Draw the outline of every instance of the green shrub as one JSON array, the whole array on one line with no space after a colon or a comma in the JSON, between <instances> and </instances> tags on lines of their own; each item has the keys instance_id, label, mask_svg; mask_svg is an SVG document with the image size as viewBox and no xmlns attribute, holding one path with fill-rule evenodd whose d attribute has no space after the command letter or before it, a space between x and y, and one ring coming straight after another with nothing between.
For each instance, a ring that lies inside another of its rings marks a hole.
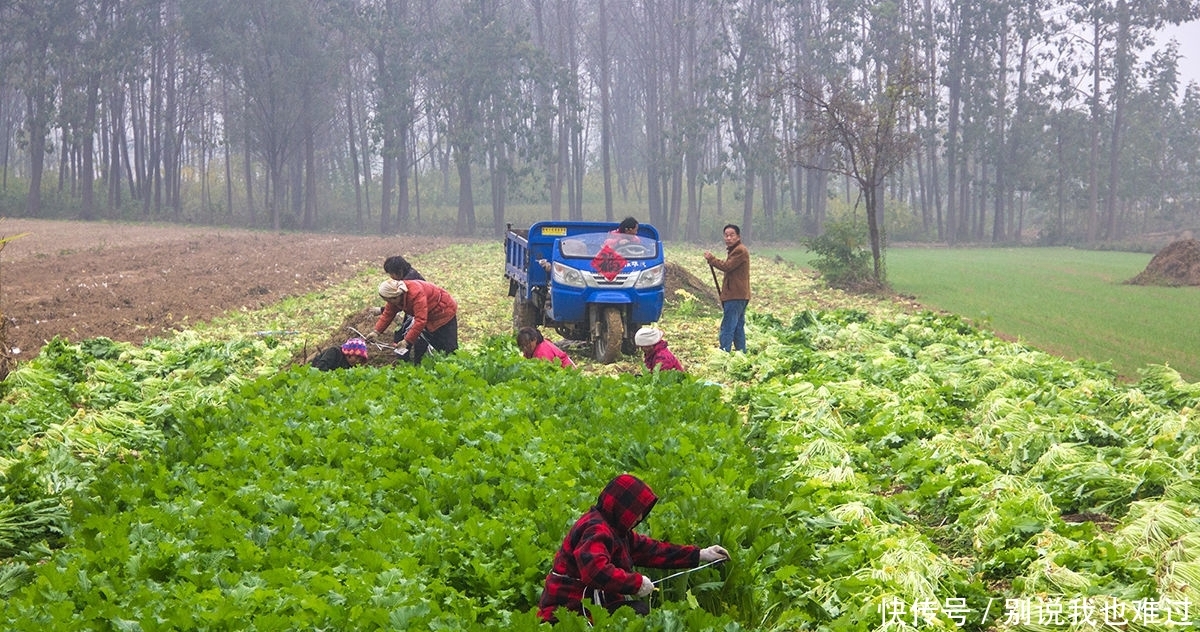
<instances>
[{"instance_id":1,"label":"green shrub","mask_svg":"<svg viewBox=\"0 0 1200 632\"><path fill-rule=\"evenodd\" d=\"M847 220L827 222L824 234L805 239L803 246L818 256L810 262L822 275L831 287L850 288L869 283L873 280L871 254L866 226Z\"/></svg>"}]
</instances>

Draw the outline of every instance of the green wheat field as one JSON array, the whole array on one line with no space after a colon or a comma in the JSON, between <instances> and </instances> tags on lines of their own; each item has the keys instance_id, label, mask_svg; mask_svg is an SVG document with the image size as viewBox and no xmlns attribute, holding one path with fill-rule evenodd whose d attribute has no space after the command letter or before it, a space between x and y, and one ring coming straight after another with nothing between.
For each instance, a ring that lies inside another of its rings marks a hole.
<instances>
[{"instance_id":1,"label":"green wheat field","mask_svg":"<svg viewBox=\"0 0 1200 632\"><path fill-rule=\"evenodd\" d=\"M1168 364L1190 381L1200 380L1200 287L1150 287L1125 284L1145 267L1153 255L1141 253L1079 250L1068 248L894 248L887 250L885 261L887 278L895 292L910 296L931 309L956 313L985 328L1071 360L1083 359L1110 364L1123 379L1136 380L1139 369L1149 364ZM760 249L754 254L779 257L805 267L812 255L803 249Z\"/></svg>"}]
</instances>

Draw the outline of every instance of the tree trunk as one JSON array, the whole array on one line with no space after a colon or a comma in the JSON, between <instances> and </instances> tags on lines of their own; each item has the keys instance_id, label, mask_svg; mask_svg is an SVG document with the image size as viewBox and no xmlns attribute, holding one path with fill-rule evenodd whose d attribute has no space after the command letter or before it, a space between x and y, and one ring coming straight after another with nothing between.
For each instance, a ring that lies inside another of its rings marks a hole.
<instances>
[{"instance_id":1,"label":"tree trunk","mask_svg":"<svg viewBox=\"0 0 1200 632\"><path fill-rule=\"evenodd\" d=\"M584 131L585 125L580 122L572 135L572 174L574 182L574 190L572 204L575 217L579 220L583 220L584 177L586 173L588 162L585 147Z\"/></svg>"},{"instance_id":2,"label":"tree trunk","mask_svg":"<svg viewBox=\"0 0 1200 632\"><path fill-rule=\"evenodd\" d=\"M45 142L46 131L42 113L44 105L40 103L36 91L29 91L26 96L27 110L27 122L30 141L29 145L30 165L30 181L25 212L28 217L38 217L41 209L41 186L44 168Z\"/></svg>"},{"instance_id":3,"label":"tree trunk","mask_svg":"<svg viewBox=\"0 0 1200 632\"><path fill-rule=\"evenodd\" d=\"M315 149L315 137L316 131L310 127L309 132L305 137L304 160L304 201L303 226L306 231L315 229L317 222L317 189Z\"/></svg>"},{"instance_id":4,"label":"tree trunk","mask_svg":"<svg viewBox=\"0 0 1200 632\"><path fill-rule=\"evenodd\" d=\"M960 7L953 26L958 30L955 36L955 45L949 64L948 90L947 94L948 108L946 142L947 194L945 239L952 245L958 241L959 229L957 225L958 205L958 173L961 168L959 133L963 68L965 61L967 36L964 32L963 21L964 8Z\"/></svg>"},{"instance_id":5,"label":"tree trunk","mask_svg":"<svg viewBox=\"0 0 1200 632\"><path fill-rule=\"evenodd\" d=\"M600 72L599 88L600 96L601 137L600 142L602 179L604 195L605 221L614 221L612 181L610 150L612 139L611 123L612 117L610 95L610 59L608 41L608 16L606 0L599 0L598 6L599 20L599 32L598 36L600 44L598 64Z\"/></svg>"},{"instance_id":6,"label":"tree trunk","mask_svg":"<svg viewBox=\"0 0 1200 632\"><path fill-rule=\"evenodd\" d=\"M373 181L372 158L370 139L370 125L365 122L366 114L360 116L361 123L359 127L360 140L359 144L362 150L362 159L361 157L365 217L364 228L372 216L372 210L370 190Z\"/></svg>"},{"instance_id":7,"label":"tree trunk","mask_svg":"<svg viewBox=\"0 0 1200 632\"><path fill-rule=\"evenodd\" d=\"M1124 120L1131 62L1130 57L1131 18L1128 0L1117 0L1117 23L1115 65L1116 79L1113 89L1113 106L1109 160L1108 186L1105 209L1104 237L1111 240L1117 238L1117 217L1120 177L1120 160L1122 148Z\"/></svg>"},{"instance_id":8,"label":"tree trunk","mask_svg":"<svg viewBox=\"0 0 1200 632\"><path fill-rule=\"evenodd\" d=\"M97 117L99 105L99 73L89 73L86 101L86 109L81 141L81 164L79 173L81 192L81 218L85 220L94 220L96 213L94 191L94 177L95 173L94 156L94 146L97 129Z\"/></svg>"},{"instance_id":9,"label":"tree trunk","mask_svg":"<svg viewBox=\"0 0 1200 632\"><path fill-rule=\"evenodd\" d=\"M403 116L397 127L396 158L396 189L397 193L396 218L396 231L407 232L410 228L410 215L411 209L408 177L410 165L410 149L409 137L411 130L410 120L408 116Z\"/></svg>"},{"instance_id":10,"label":"tree trunk","mask_svg":"<svg viewBox=\"0 0 1200 632\"><path fill-rule=\"evenodd\" d=\"M558 123L555 127L555 139L553 155L553 165L550 171L550 178L549 182L550 192L551 218L557 220L562 217L562 204L565 181L567 155L567 137L564 105L560 99L557 110Z\"/></svg>"},{"instance_id":11,"label":"tree trunk","mask_svg":"<svg viewBox=\"0 0 1200 632\"><path fill-rule=\"evenodd\" d=\"M863 174L867 176L861 186L865 204L868 223L868 235L872 254L874 279L876 283L883 284L882 252L880 230L878 217L881 211L878 207L879 194L880 186L873 184L874 174Z\"/></svg>"},{"instance_id":12,"label":"tree trunk","mask_svg":"<svg viewBox=\"0 0 1200 632\"><path fill-rule=\"evenodd\" d=\"M754 205L756 174L756 169L752 162L746 166L745 173L745 187L743 205L743 211L742 224L740 228L740 232L741 236L744 241L750 241L753 232L752 228Z\"/></svg>"},{"instance_id":13,"label":"tree trunk","mask_svg":"<svg viewBox=\"0 0 1200 632\"><path fill-rule=\"evenodd\" d=\"M1007 162L1006 137L1008 122L1007 114L1009 110L1007 100L1008 85L1007 78L1009 21L1006 11L1000 28L998 72L995 125L996 159L995 175L994 208L991 239L993 243L1005 240L1005 205L1009 184L1007 178L1009 167Z\"/></svg>"},{"instance_id":14,"label":"tree trunk","mask_svg":"<svg viewBox=\"0 0 1200 632\"><path fill-rule=\"evenodd\" d=\"M1086 238L1089 243L1096 241L1099 209L1098 172L1100 159L1100 142L1103 113L1100 90L1101 72L1101 25L1099 11L1093 16L1092 66L1092 93L1090 97L1091 109L1091 125L1090 150L1088 170L1088 192L1089 198L1086 228Z\"/></svg>"},{"instance_id":15,"label":"tree trunk","mask_svg":"<svg viewBox=\"0 0 1200 632\"><path fill-rule=\"evenodd\" d=\"M169 26L173 17L169 0L164 5L164 18L168 25L166 29L166 48L164 52L165 69L162 83L165 93L165 103L162 122L162 146L161 156L163 193L170 208L175 221L180 221L182 217L182 202L179 189L181 184L181 161L180 150L182 142L180 130L178 87L179 82L176 49L177 37L173 28Z\"/></svg>"},{"instance_id":16,"label":"tree trunk","mask_svg":"<svg viewBox=\"0 0 1200 632\"><path fill-rule=\"evenodd\" d=\"M364 225L363 210L363 199L358 152L356 145L356 134L353 100L354 87L347 86L345 101L346 107L348 151L351 164L351 174L355 195L355 211L356 229L361 231Z\"/></svg>"},{"instance_id":17,"label":"tree trunk","mask_svg":"<svg viewBox=\"0 0 1200 632\"><path fill-rule=\"evenodd\" d=\"M393 128L390 123L390 117L385 116L383 123L385 127L383 134L383 152L381 172L380 235L386 235L391 233L391 199L393 188L393 179L395 175L395 157L397 152L396 141Z\"/></svg>"},{"instance_id":18,"label":"tree trunk","mask_svg":"<svg viewBox=\"0 0 1200 632\"><path fill-rule=\"evenodd\" d=\"M252 156L250 146L250 132L248 122L244 122L242 129L243 137L243 166L249 227L256 227L256 213L253 189L254 182L252 164ZM248 110L248 103L244 103L243 121L245 121L246 110Z\"/></svg>"},{"instance_id":19,"label":"tree trunk","mask_svg":"<svg viewBox=\"0 0 1200 632\"><path fill-rule=\"evenodd\" d=\"M230 139L228 137L228 130L226 130L224 139L222 143L224 162L225 192L225 210L231 220L235 217L233 210L233 188L232 165L232 155Z\"/></svg>"},{"instance_id":20,"label":"tree trunk","mask_svg":"<svg viewBox=\"0 0 1200 632\"><path fill-rule=\"evenodd\" d=\"M268 185L270 192L267 198L269 202L269 215L272 229L278 231L282 229L282 209L286 203L283 194L285 190L284 181L284 165L281 157L274 155L269 158L271 175Z\"/></svg>"},{"instance_id":21,"label":"tree trunk","mask_svg":"<svg viewBox=\"0 0 1200 632\"><path fill-rule=\"evenodd\" d=\"M454 160L459 178L456 235L461 236L475 235L476 221L473 199L472 184L471 147L464 143L458 143L453 146Z\"/></svg>"},{"instance_id":22,"label":"tree trunk","mask_svg":"<svg viewBox=\"0 0 1200 632\"><path fill-rule=\"evenodd\" d=\"M824 233L824 225L826 220L828 197L828 180L829 172L819 169L806 169L806 204L807 212L811 218L813 234L818 236ZM817 159L823 163L824 157Z\"/></svg>"},{"instance_id":23,"label":"tree trunk","mask_svg":"<svg viewBox=\"0 0 1200 632\"><path fill-rule=\"evenodd\" d=\"M506 151L503 143L499 143L489 157L491 176L491 192L493 216L493 236L500 237L504 236L505 227L507 180L506 176L508 159L504 152Z\"/></svg>"},{"instance_id":24,"label":"tree trunk","mask_svg":"<svg viewBox=\"0 0 1200 632\"><path fill-rule=\"evenodd\" d=\"M1026 123L1027 109L1028 66L1030 35L1022 35L1018 67L1018 82L1015 111L1015 115L1008 143L1006 162L1008 166L1006 173L1015 168L1020 158L1020 151L1023 140L1022 129ZM1008 236L1015 241L1020 242L1020 224L1011 205L1014 191L1018 183L1012 182L1007 188L1009 194L1010 206L1008 217L1008 224L1013 231Z\"/></svg>"}]
</instances>

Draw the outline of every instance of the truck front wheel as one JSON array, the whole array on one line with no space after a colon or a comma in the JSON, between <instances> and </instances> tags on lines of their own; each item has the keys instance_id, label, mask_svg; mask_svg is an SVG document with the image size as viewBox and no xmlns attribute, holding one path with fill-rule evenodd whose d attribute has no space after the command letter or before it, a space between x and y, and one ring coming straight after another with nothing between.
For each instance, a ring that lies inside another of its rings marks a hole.
<instances>
[{"instance_id":1,"label":"truck front wheel","mask_svg":"<svg viewBox=\"0 0 1200 632\"><path fill-rule=\"evenodd\" d=\"M616 359L621 350L624 333L624 325L620 308L608 307L602 310L598 316L597 326L594 330L596 334L593 340L593 358L598 362L606 364L611 363Z\"/></svg>"},{"instance_id":2,"label":"truck front wheel","mask_svg":"<svg viewBox=\"0 0 1200 632\"><path fill-rule=\"evenodd\" d=\"M513 330L518 331L523 327L530 326L537 327L538 308L533 301L525 300L519 295L514 297L513 312Z\"/></svg>"}]
</instances>

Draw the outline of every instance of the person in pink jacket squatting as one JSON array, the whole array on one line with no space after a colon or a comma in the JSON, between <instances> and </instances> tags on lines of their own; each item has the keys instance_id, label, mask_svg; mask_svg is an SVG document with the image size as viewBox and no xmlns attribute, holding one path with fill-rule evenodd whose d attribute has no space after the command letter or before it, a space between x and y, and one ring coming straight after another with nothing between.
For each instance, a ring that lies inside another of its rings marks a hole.
<instances>
[{"instance_id":1,"label":"person in pink jacket squatting","mask_svg":"<svg viewBox=\"0 0 1200 632\"><path fill-rule=\"evenodd\" d=\"M527 326L519 329L516 335L517 346L525 358L536 358L560 363L563 368L576 366L566 353L549 341L545 340L543 336L536 327Z\"/></svg>"},{"instance_id":2,"label":"person in pink jacket squatting","mask_svg":"<svg viewBox=\"0 0 1200 632\"><path fill-rule=\"evenodd\" d=\"M665 371L671 370L684 372L684 368L681 363L672 352L668 350L666 342L663 338L663 333L660 329L652 327L642 327L635 334L634 341L637 346L642 349L644 355L643 360L648 370L652 371L656 370Z\"/></svg>"}]
</instances>

